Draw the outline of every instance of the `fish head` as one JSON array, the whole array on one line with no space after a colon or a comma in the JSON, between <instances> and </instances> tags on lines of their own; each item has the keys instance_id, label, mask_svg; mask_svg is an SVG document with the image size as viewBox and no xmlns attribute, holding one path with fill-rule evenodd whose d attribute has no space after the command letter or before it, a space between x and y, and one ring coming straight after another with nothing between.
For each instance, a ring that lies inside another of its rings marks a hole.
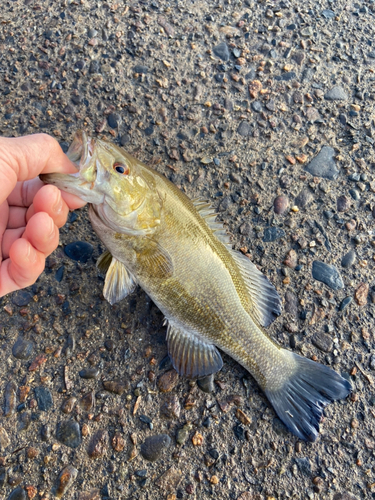
<instances>
[{"instance_id":1,"label":"fish head","mask_svg":"<svg viewBox=\"0 0 375 500\"><path fill-rule=\"evenodd\" d=\"M145 217L145 212L149 215L149 219L158 215L155 211L155 202L153 209L147 210L148 201L153 203L155 194L147 176L144 165L121 148L105 140L89 138L84 131L78 131L75 136L69 149L67 155L77 168L77 172L73 174L44 174L40 176L43 182L56 185L59 189L75 195L97 207L97 211L108 225L115 226L117 230L133 228L136 223L140 224L139 216L142 212L145 226L149 227L153 226L153 222Z\"/></svg>"}]
</instances>

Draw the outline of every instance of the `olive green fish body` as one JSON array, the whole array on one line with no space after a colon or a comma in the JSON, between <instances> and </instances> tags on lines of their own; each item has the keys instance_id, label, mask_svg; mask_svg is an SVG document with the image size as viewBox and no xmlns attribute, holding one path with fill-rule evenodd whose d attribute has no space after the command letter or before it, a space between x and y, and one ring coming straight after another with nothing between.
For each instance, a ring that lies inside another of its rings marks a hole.
<instances>
[{"instance_id":1,"label":"olive green fish body","mask_svg":"<svg viewBox=\"0 0 375 500\"><path fill-rule=\"evenodd\" d=\"M191 200L167 179L117 147L102 141L93 141L83 133L78 133L68 153L74 162L80 157L79 172L75 177L58 174L44 175L43 180L80 196L91 204L89 214L94 229L108 250L97 262L99 270L106 274L103 294L111 304L117 302L132 292L138 283L164 314L168 324L167 336L168 350L174 367L182 375L190 377L203 377L214 373L221 369L223 363L218 348L234 358L251 373L263 389L278 415L291 431L301 438L312 441L316 439L324 406L347 395L350 390L350 383L329 368L281 348L268 337L264 330L281 311L281 301L274 287L247 257L233 250L222 226L215 221L215 213L205 200Z\"/></svg>"}]
</instances>

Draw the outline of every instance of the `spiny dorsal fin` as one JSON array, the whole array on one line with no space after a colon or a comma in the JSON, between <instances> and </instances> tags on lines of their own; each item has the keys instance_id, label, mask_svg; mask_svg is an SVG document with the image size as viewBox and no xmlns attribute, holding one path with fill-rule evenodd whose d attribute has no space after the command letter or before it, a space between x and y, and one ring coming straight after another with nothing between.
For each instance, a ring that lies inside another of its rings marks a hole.
<instances>
[{"instance_id":1,"label":"spiny dorsal fin","mask_svg":"<svg viewBox=\"0 0 375 500\"><path fill-rule=\"evenodd\" d=\"M103 291L103 294L106 300L112 305L118 302L134 291L137 283L131 273L129 273L124 265L116 259L112 257L112 259L107 271L105 279L105 283Z\"/></svg>"},{"instance_id":2,"label":"spiny dorsal fin","mask_svg":"<svg viewBox=\"0 0 375 500\"><path fill-rule=\"evenodd\" d=\"M230 239L228 234L222 223L216 221L217 213L215 209L208 200L200 198L196 198L191 200L195 208L196 209L215 235L220 241L226 245L230 245Z\"/></svg>"},{"instance_id":3,"label":"spiny dorsal fin","mask_svg":"<svg viewBox=\"0 0 375 500\"><path fill-rule=\"evenodd\" d=\"M264 274L245 256L234 250L230 250L233 257L240 271L254 306L251 312L259 323L261 325L265 327L272 323L281 312L281 299L276 289Z\"/></svg>"},{"instance_id":4,"label":"spiny dorsal fin","mask_svg":"<svg viewBox=\"0 0 375 500\"><path fill-rule=\"evenodd\" d=\"M215 373L221 369L223 365L223 361L219 352L214 345L206 342L199 336L193 333L187 332L174 325L169 322L167 333L168 351L174 367L179 374L188 378L204 377Z\"/></svg>"}]
</instances>

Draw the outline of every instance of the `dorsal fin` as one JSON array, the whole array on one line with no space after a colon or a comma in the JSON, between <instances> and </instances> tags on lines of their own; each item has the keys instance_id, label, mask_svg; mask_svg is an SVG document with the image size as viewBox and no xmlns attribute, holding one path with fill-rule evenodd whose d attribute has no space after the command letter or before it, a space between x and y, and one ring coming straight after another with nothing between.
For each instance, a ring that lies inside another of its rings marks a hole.
<instances>
[{"instance_id":1,"label":"dorsal fin","mask_svg":"<svg viewBox=\"0 0 375 500\"><path fill-rule=\"evenodd\" d=\"M218 239L228 248L240 271L253 305L251 312L260 325L265 327L272 323L281 312L281 300L275 288L264 274L246 257L232 248L228 234L222 223L216 221L217 212L206 199L196 198L191 200L194 206Z\"/></svg>"},{"instance_id":2,"label":"dorsal fin","mask_svg":"<svg viewBox=\"0 0 375 500\"><path fill-rule=\"evenodd\" d=\"M234 250L230 250L231 254L237 265L241 273L252 302L254 306L251 312L260 325L265 327L272 323L281 312L281 299L276 289L264 274L244 255Z\"/></svg>"},{"instance_id":3,"label":"dorsal fin","mask_svg":"<svg viewBox=\"0 0 375 500\"><path fill-rule=\"evenodd\" d=\"M201 198L196 198L191 200L195 208L200 215L205 221L209 227L218 239L227 246L231 248L230 243L230 239L228 234L222 223L216 221L217 214L216 210L209 201Z\"/></svg>"}]
</instances>

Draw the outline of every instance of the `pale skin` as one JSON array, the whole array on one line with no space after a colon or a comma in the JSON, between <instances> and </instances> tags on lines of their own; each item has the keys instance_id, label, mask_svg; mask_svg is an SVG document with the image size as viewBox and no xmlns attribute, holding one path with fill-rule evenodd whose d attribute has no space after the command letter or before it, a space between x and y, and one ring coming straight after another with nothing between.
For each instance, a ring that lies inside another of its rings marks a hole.
<instances>
[{"instance_id":1,"label":"pale skin","mask_svg":"<svg viewBox=\"0 0 375 500\"><path fill-rule=\"evenodd\" d=\"M44 185L38 178L38 174L51 172L72 173L77 169L63 152L57 141L46 133L16 138L0 138L0 297L33 284L44 270L46 257L56 249L59 241L59 228L65 224L69 210L82 207L85 203L76 196L63 192L51 185Z\"/></svg>"}]
</instances>

